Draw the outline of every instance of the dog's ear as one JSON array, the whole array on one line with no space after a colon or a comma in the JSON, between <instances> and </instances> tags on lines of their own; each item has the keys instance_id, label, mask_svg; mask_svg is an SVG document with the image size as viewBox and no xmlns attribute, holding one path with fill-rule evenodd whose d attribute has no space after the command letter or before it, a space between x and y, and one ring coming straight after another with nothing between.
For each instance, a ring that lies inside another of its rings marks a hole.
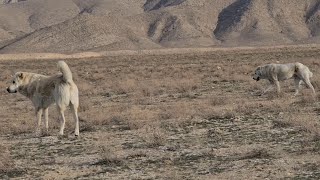
<instances>
[{"instance_id":1,"label":"dog's ear","mask_svg":"<svg viewBox=\"0 0 320 180\"><path fill-rule=\"evenodd\" d=\"M261 66L258 66L256 70L260 70L261 68Z\"/></svg>"},{"instance_id":2,"label":"dog's ear","mask_svg":"<svg viewBox=\"0 0 320 180\"><path fill-rule=\"evenodd\" d=\"M21 72L19 73L18 74L18 78L23 79L24 78L24 74Z\"/></svg>"}]
</instances>

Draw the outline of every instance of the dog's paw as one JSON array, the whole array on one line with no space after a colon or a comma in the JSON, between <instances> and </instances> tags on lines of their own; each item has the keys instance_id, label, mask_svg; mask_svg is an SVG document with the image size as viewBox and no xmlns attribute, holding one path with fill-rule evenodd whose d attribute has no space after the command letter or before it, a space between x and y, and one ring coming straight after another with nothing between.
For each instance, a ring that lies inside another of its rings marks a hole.
<instances>
[{"instance_id":1,"label":"dog's paw","mask_svg":"<svg viewBox=\"0 0 320 180\"><path fill-rule=\"evenodd\" d=\"M79 136L79 128L76 128L74 132L75 137L76 136Z\"/></svg>"}]
</instances>

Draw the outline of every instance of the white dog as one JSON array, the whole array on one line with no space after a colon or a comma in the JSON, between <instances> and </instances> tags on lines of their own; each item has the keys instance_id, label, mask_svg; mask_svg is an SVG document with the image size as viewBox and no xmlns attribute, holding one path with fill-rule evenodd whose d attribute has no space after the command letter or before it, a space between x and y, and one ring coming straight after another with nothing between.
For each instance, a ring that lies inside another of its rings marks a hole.
<instances>
[{"instance_id":1,"label":"white dog","mask_svg":"<svg viewBox=\"0 0 320 180\"><path fill-rule=\"evenodd\" d=\"M280 86L279 81L282 81L293 78L295 83L295 95L299 94L300 85L302 81L312 90L314 95L315 95L315 91L313 86L310 81L310 79L313 75L313 74L309 69L308 67L298 62L294 63L284 64L268 64L263 66L259 66L255 71L253 78L254 80L258 81L261 79L265 79L269 80L271 84L269 86L261 95L262 95L271 89L274 84L277 88L277 92L280 93Z\"/></svg>"},{"instance_id":2,"label":"white dog","mask_svg":"<svg viewBox=\"0 0 320 180\"><path fill-rule=\"evenodd\" d=\"M61 117L60 128L59 134L63 135L64 132L65 122L64 112L69 104L70 104L73 114L75 122L75 135L78 136L79 134L79 122L77 110L79 105L78 89L72 78L72 74L67 64L63 61L58 61L58 68L63 73L51 76L46 76L38 74L26 72L19 72L15 73L12 83L6 90L10 93L14 93L18 92L27 97L32 101L35 107L36 112L37 126L36 133L40 133L41 119L42 113L44 110L44 116L46 129L48 132L48 107L55 102Z\"/></svg>"}]
</instances>

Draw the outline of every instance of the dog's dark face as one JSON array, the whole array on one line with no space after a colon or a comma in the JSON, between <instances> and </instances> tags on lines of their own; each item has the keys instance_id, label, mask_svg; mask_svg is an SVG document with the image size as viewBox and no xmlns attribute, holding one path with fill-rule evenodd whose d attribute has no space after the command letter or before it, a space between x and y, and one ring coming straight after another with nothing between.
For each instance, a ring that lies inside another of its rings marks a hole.
<instances>
[{"instance_id":1,"label":"dog's dark face","mask_svg":"<svg viewBox=\"0 0 320 180\"><path fill-rule=\"evenodd\" d=\"M13 78L12 82L8 88L7 86L7 91L10 93L17 93L18 91L19 86L23 83L24 75L24 73L20 72L16 73L13 77Z\"/></svg>"},{"instance_id":2,"label":"dog's dark face","mask_svg":"<svg viewBox=\"0 0 320 180\"><path fill-rule=\"evenodd\" d=\"M261 78L261 67L258 67L255 71L254 76L253 74L253 79L257 81L259 81Z\"/></svg>"}]
</instances>

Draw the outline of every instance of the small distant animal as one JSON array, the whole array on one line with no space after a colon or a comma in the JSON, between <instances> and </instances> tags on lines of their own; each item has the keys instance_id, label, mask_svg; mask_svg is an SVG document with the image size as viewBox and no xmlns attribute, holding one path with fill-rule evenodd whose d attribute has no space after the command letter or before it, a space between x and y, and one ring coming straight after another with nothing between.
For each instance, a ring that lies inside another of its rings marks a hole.
<instances>
[{"instance_id":1,"label":"small distant animal","mask_svg":"<svg viewBox=\"0 0 320 180\"><path fill-rule=\"evenodd\" d=\"M59 134L62 135L64 134L65 123L65 119L64 112L70 104L74 118L75 124L75 135L78 136L79 134L79 123L78 112L79 100L78 89L76 85L73 80L71 71L67 64L63 61L58 61L57 66L61 73L52 76L48 76L27 72L18 72L14 74L13 79L11 85L6 89L10 93L16 93L18 92L27 97L32 101L35 108L36 114L37 123L36 134L40 133L41 127L41 120L42 114L44 111L45 127L48 132L48 109L51 104L56 103L56 105L61 117L60 120L60 129Z\"/></svg>"},{"instance_id":2,"label":"small distant animal","mask_svg":"<svg viewBox=\"0 0 320 180\"><path fill-rule=\"evenodd\" d=\"M315 91L313 85L311 84L310 79L313 75L314 74L310 71L308 67L301 63L297 62L296 63L280 64L269 64L257 67L253 76L254 80L258 81L261 79L265 79L269 80L270 84L263 92L261 95L265 94L268 91L273 88L274 84L275 85L277 89L277 93L280 93L280 86L279 81L282 81L287 80L292 78L294 79L295 87L295 91L294 95L296 96L299 92L301 83L304 82L307 86L307 87L311 89L314 95L315 95Z\"/></svg>"}]
</instances>

